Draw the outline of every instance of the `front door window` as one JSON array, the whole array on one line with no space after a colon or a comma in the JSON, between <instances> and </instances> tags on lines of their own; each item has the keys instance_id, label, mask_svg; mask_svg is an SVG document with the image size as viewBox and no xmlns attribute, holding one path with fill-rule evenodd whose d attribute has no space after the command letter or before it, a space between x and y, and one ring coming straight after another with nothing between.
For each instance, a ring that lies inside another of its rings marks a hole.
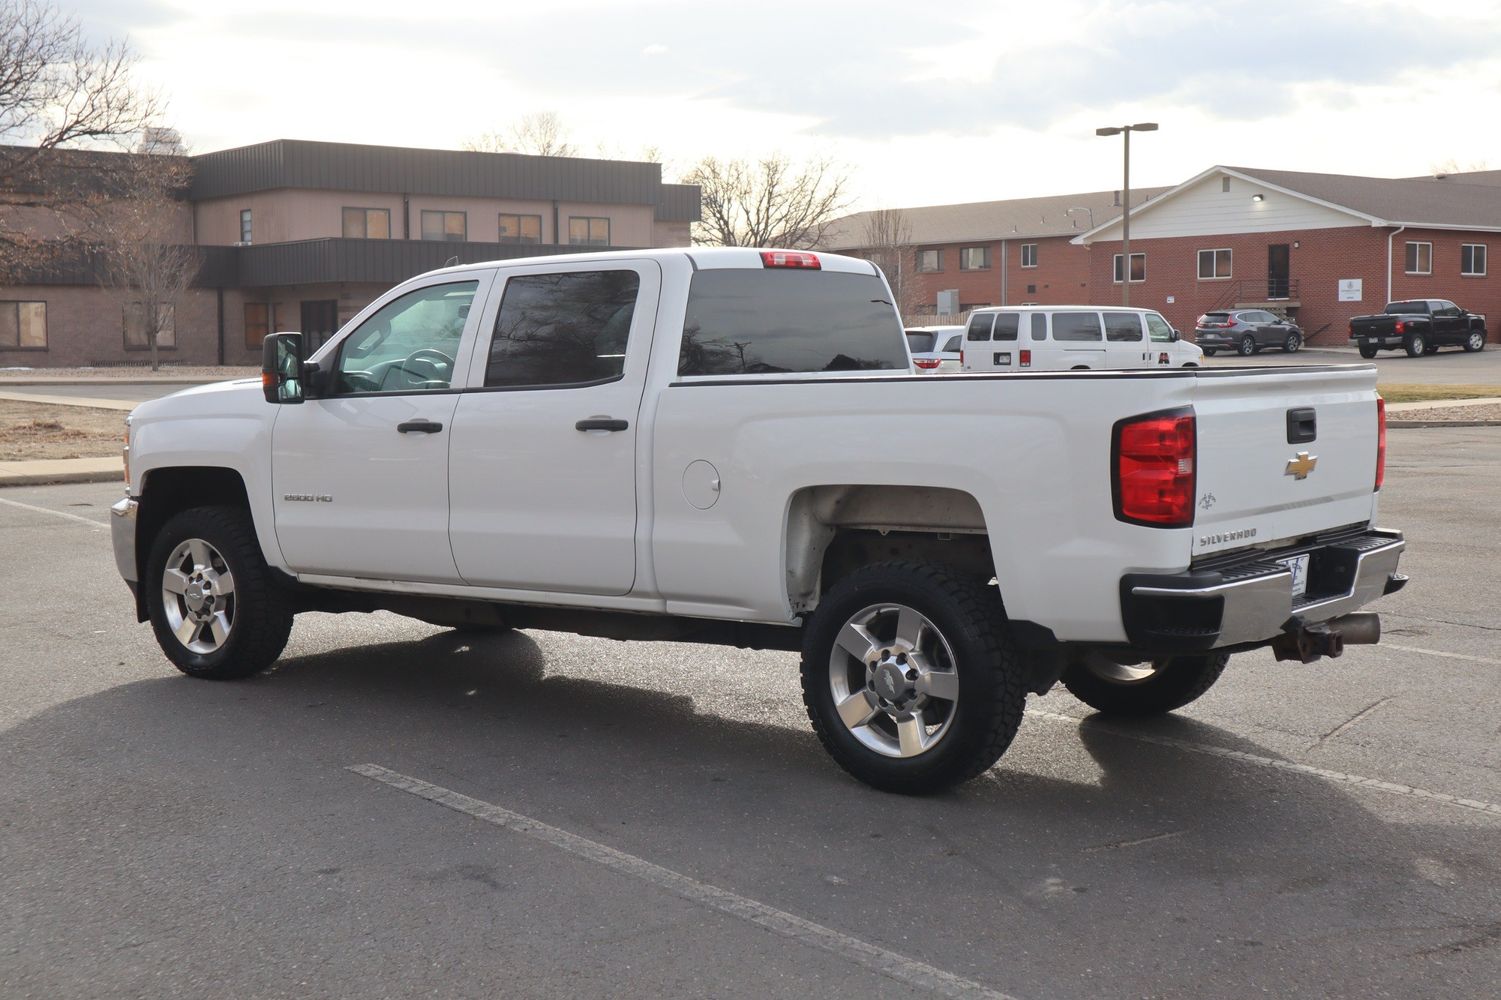
<instances>
[{"instance_id":1,"label":"front door window","mask_svg":"<svg viewBox=\"0 0 1501 1000\"><path fill-rule=\"evenodd\" d=\"M453 382L456 352L479 283L474 280L424 287L393 300L363 322L340 346L333 385L334 394L369 393L407 393L448 389Z\"/></svg>"}]
</instances>

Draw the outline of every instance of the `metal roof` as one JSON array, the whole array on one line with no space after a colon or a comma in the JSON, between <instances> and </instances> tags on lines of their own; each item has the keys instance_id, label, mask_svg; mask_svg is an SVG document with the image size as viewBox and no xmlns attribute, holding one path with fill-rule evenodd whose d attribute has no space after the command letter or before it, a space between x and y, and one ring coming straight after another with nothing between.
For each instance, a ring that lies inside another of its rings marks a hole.
<instances>
[{"instance_id":1,"label":"metal roof","mask_svg":"<svg viewBox=\"0 0 1501 1000\"><path fill-rule=\"evenodd\" d=\"M1119 192L1110 190L1021 199L905 208L899 209L911 236L902 242L914 245L946 244L1079 235L1120 215ZM835 220L821 244L828 249L855 249L871 246L867 226L878 211L865 211ZM1132 212L1170 188L1149 187L1131 190Z\"/></svg>"},{"instance_id":2,"label":"metal roof","mask_svg":"<svg viewBox=\"0 0 1501 1000\"><path fill-rule=\"evenodd\" d=\"M366 145L300 140L278 140L193 156L195 176L191 197L198 200L285 188L420 194L460 197L557 200L612 204L669 204L673 219L687 212L688 192L664 190L659 163Z\"/></svg>"}]
</instances>

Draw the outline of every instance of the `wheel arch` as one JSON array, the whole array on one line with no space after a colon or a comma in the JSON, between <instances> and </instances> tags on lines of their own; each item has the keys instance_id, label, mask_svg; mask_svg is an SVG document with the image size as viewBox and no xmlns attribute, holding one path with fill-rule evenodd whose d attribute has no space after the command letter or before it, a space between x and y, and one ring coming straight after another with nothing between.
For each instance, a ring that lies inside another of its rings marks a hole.
<instances>
[{"instance_id":1,"label":"wheel arch","mask_svg":"<svg viewBox=\"0 0 1501 1000\"><path fill-rule=\"evenodd\" d=\"M157 533L168 520L181 511L200 506L229 506L243 508L255 523L254 514L243 477L237 469L215 466L167 466L143 472L137 499L140 505L136 523L135 553L137 577L136 609L139 621L146 621L146 563ZM257 537L261 536L261 526L256 524Z\"/></svg>"}]
</instances>

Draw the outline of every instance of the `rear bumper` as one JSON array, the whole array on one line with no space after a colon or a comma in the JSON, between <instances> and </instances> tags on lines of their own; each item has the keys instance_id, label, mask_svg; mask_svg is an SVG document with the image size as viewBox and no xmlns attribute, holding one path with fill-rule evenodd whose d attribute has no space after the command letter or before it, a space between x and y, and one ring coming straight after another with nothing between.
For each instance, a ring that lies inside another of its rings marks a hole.
<instances>
[{"instance_id":1,"label":"rear bumper","mask_svg":"<svg viewBox=\"0 0 1501 1000\"><path fill-rule=\"evenodd\" d=\"M1239 341L1239 337L1233 337L1227 334L1215 331L1202 331L1196 330L1194 343L1203 348L1208 347L1217 349L1235 347Z\"/></svg>"},{"instance_id":2,"label":"rear bumper","mask_svg":"<svg viewBox=\"0 0 1501 1000\"><path fill-rule=\"evenodd\" d=\"M1392 333L1390 334L1362 334L1354 335L1349 338L1351 342L1360 346L1395 347L1403 346L1405 336Z\"/></svg>"},{"instance_id":3,"label":"rear bumper","mask_svg":"<svg viewBox=\"0 0 1501 1000\"><path fill-rule=\"evenodd\" d=\"M1234 565L1167 575L1129 574L1122 578L1120 589L1123 624L1132 646L1147 653L1178 653L1259 646L1300 627L1325 622L1359 610L1374 599L1401 588L1407 580L1396 571L1405 542L1399 531L1373 529L1329 543L1292 548L1274 553L1257 553ZM1307 594L1293 598L1291 571L1277 560L1307 553L1310 557Z\"/></svg>"}]
</instances>

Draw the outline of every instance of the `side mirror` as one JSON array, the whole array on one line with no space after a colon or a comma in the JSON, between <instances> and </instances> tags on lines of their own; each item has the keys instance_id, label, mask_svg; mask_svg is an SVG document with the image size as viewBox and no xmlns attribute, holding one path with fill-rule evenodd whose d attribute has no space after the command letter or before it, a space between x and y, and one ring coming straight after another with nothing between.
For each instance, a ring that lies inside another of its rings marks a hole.
<instances>
[{"instance_id":1,"label":"side mirror","mask_svg":"<svg viewBox=\"0 0 1501 1000\"><path fill-rule=\"evenodd\" d=\"M1181 340L1181 334L1179 330L1172 327L1170 340L1173 342L1177 342Z\"/></svg>"},{"instance_id":2,"label":"side mirror","mask_svg":"<svg viewBox=\"0 0 1501 1000\"><path fill-rule=\"evenodd\" d=\"M303 369L303 339L301 333L282 333L267 336L263 342L262 375L263 394L268 403L279 404L299 404L304 402Z\"/></svg>"}]
</instances>

